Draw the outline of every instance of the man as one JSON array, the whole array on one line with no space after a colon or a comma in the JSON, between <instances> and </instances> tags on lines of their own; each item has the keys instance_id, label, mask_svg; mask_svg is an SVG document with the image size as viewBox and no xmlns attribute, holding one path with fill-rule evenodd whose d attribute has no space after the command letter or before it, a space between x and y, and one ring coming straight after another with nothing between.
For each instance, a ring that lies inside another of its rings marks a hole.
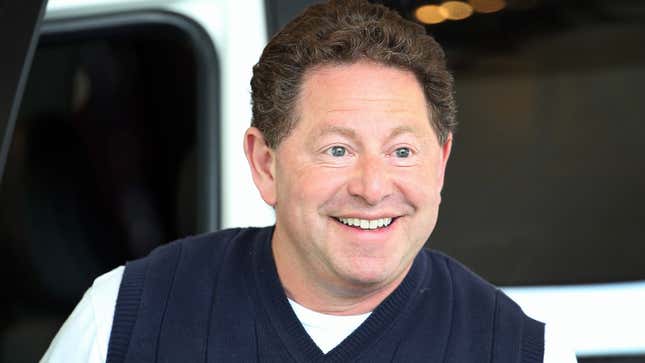
<instances>
[{"instance_id":1,"label":"man","mask_svg":"<svg viewBox=\"0 0 645 363\"><path fill-rule=\"evenodd\" d=\"M43 361L106 361L343 362L571 362L576 358L559 356L550 339L544 355L545 325L527 317L508 297L445 255L421 249L436 224L446 165L450 154L455 123L452 78L446 69L442 50L423 28L382 7L362 1L334 1L309 8L270 41L255 68L252 83L253 121L244 138L244 147L255 183L264 201L275 208L276 225L268 228L227 230L174 242L97 279L52 344Z\"/></svg>"}]
</instances>

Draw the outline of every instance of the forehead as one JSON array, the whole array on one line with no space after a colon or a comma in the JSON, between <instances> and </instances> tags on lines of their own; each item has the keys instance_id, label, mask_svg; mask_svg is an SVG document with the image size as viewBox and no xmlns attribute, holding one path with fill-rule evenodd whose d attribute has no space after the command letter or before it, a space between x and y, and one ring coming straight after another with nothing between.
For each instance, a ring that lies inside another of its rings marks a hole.
<instances>
[{"instance_id":1,"label":"forehead","mask_svg":"<svg viewBox=\"0 0 645 363\"><path fill-rule=\"evenodd\" d=\"M380 123L389 123L391 127L401 127L401 123L420 124L416 126L431 127L427 104L421 85L412 72L394 67L363 61L345 65L324 65L309 70L304 77L298 102L297 111L299 115L296 128L314 128L329 127L329 123L345 126L356 126L360 123L367 123L375 126Z\"/></svg>"}]
</instances>

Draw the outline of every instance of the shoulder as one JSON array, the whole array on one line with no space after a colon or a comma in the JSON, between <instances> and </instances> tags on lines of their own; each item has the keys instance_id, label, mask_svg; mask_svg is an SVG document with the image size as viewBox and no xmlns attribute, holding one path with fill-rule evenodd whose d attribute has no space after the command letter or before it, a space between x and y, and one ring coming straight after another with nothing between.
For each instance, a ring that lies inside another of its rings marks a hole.
<instances>
[{"instance_id":1,"label":"shoulder","mask_svg":"<svg viewBox=\"0 0 645 363\"><path fill-rule=\"evenodd\" d=\"M135 297L144 285L144 281L151 281L163 290L172 285L178 273L187 278L198 276L211 276L214 269L224 261L228 261L231 256L231 251L233 246L239 251L250 251L253 244L258 244L270 239L274 227L257 228L241 228L227 229L183 238L158 247L147 255L139 259L127 262L123 278L123 284L128 286L128 301Z\"/></svg>"},{"instance_id":2,"label":"shoulder","mask_svg":"<svg viewBox=\"0 0 645 363\"><path fill-rule=\"evenodd\" d=\"M189 288L198 290L204 288L201 284L190 283L197 280L206 281L215 280L223 262L228 264L241 265L241 257L234 258L231 247L235 247L237 251L251 251L251 245L267 239L272 234L272 227L264 228L243 228L227 229L199 235L186 237L158 247L146 256L126 263L118 299L118 315L125 309L129 311L137 307L142 296L161 298L175 287Z\"/></svg>"},{"instance_id":3,"label":"shoulder","mask_svg":"<svg viewBox=\"0 0 645 363\"><path fill-rule=\"evenodd\" d=\"M454 302L464 310L468 310L469 313L476 312L483 314L493 313L497 320L503 317L516 321L521 325L525 325L533 330L539 330L543 323L534 320L524 313L521 307L496 286L486 280L455 259L440 252L426 250L425 253L433 264L432 273L443 272L450 281L452 287Z\"/></svg>"},{"instance_id":4,"label":"shoulder","mask_svg":"<svg viewBox=\"0 0 645 363\"><path fill-rule=\"evenodd\" d=\"M468 327L468 331L487 331L492 334L493 348L497 357L511 357L515 346L521 346L522 355L527 357L528 361L533 362L535 357L542 357L544 352L544 324L531 318L524 313L521 307L499 289L454 259L439 252L433 251L425 252L433 265L432 274L443 272L450 281L452 288L453 325Z\"/></svg>"},{"instance_id":5,"label":"shoulder","mask_svg":"<svg viewBox=\"0 0 645 363\"><path fill-rule=\"evenodd\" d=\"M449 299L453 318L471 324L475 321L489 321L491 317L496 316L500 305L504 305L505 301L499 301L505 298L497 288L453 258L435 250L424 250L423 253L428 261L431 276L430 289L442 286L443 293Z\"/></svg>"},{"instance_id":6,"label":"shoulder","mask_svg":"<svg viewBox=\"0 0 645 363\"><path fill-rule=\"evenodd\" d=\"M457 260L441 252L434 250L430 250L424 249L423 252L430 261L432 273L439 273L445 275L445 278L449 279L453 287L457 292L473 294L483 294L493 299L499 292L499 289L474 272Z\"/></svg>"},{"instance_id":7,"label":"shoulder","mask_svg":"<svg viewBox=\"0 0 645 363\"><path fill-rule=\"evenodd\" d=\"M521 311L521 307L496 286L485 279L470 269L454 258L436 250L426 250L424 252L434 265L433 274L439 270L444 270L446 275L450 279L454 289L460 294L485 296L494 300L498 300L497 304L502 304L511 306ZM441 268L436 267L441 264Z\"/></svg>"},{"instance_id":8,"label":"shoulder","mask_svg":"<svg viewBox=\"0 0 645 363\"><path fill-rule=\"evenodd\" d=\"M235 245L237 249L248 250L249 245L264 239L272 233L272 227L264 228L241 228L227 229L183 238L158 247L146 256L126 263L122 281L122 288L118 298L119 308L135 309L142 295L143 290L157 294L159 298L175 286L178 278L185 280L201 279L205 281L214 278L223 260L232 263L240 261L229 261L231 254L231 247ZM202 288L199 284L189 283L185 285L197 289Z\"/></svg>"}]
</instances>

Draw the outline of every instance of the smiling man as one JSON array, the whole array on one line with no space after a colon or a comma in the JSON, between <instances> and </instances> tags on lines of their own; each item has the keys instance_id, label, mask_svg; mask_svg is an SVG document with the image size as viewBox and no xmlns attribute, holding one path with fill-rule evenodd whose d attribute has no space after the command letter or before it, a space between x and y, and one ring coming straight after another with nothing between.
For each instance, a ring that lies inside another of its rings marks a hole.
<instances>
[{"instance_id":1,"label":"smiling man","mask_svg":"<svg viewBox=\"0 0 645 363\"><path fill-rule=\"evenodd\" d=\"M545 351L545 325L526 316L519 306L495 288L447 256L423 248L436 223L455 124L453 81L446 68L443 51L421 26L404 20L394 12L365 1L334 1L310 8L270 40L255 68L252 81L253 121L244 138L244 148L255 183L264 201L275 209L276 225L268 228L232 229L176 241L97 279L54 341L43 361L172 362L500 362L504 363L575 362L574 356L562 354L548 332Z\"/></svg>"}]
</instances>

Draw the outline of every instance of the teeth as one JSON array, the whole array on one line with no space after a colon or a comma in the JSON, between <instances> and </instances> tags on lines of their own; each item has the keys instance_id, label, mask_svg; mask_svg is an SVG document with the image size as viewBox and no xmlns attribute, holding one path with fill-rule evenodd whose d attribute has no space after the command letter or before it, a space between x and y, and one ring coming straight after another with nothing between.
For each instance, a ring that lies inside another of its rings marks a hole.
<instances>
[{"instance_id":1,"label":"teeth","mask_svg":"<svg viewBox=\"0 0 645 363\"><path fill-rule=\"evenodd\" d=\"M382 218L374 220L370 220L355 218L348 218L338 217L337 219L342 223L350 226L357 227L363 229L375 229L383 227L387 227L392 222L392 218Z\"/></svg>"}]
</instances>

